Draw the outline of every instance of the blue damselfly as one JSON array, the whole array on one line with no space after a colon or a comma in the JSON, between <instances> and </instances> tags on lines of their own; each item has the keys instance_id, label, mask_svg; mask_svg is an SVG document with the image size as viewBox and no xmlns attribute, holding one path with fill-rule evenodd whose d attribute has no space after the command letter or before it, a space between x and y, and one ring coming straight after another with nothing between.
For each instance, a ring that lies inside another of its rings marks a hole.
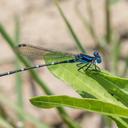
<instances>
[{"instance_id":1,"label":"blue damselfly","mask_svg":"<svg viewBox=\"0 0 128 128\"><path fill-rule=\"evenodd\" d=\"M95 64L98 64L102 62L101 56L100 55L98 51L97 50L93 52L93 55L88 55L84 53L76 54L65 53L57 51L45 49L46 48L42 48L27 44L19 44L17 48L16 48L19 52L20 53L32 59L34 58L38 59L43 58L41 59L45 58L48 59L52 58L54 59L54 63L53 61L45 64L35 65L31 67L28 67L17 70L7 72L0 74L0 77L13 74L20 72L22 72L28 70L39 68L47 66L55 65L60 64L67 64L65 63L69 64L76 63L76 66L79 68L77 69L78 71L82 70L86 71L89 70L92 65L94 66L94 70L98 70L98 71L100 70L98 66Z\"/></svg>"}]
</instances>

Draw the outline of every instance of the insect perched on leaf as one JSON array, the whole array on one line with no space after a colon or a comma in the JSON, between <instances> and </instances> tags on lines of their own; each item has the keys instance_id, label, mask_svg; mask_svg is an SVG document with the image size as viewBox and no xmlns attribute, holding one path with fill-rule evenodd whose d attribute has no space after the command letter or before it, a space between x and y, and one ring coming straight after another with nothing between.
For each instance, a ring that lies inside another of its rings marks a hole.
<instances>
[{"instance_id":1,"label":"insect perched on leaf","mask_svg":"<svg viewBox=\"0 0 128 128\"><path fill-rule=\"evenodd\" d=\"M0 77L13 74L15 73L24 71L34 69L43 67L48 66L60 64L69 64L76 63L77 68L78 66L78 70L79 72L82 68L82 70L86 71L90 69L92 65L94 66L94 70L98 71L101 69L95 64L98 64L102 62L101 56L100 55L98 51L94 51L92 56L88 55L84 54L86 53L75 54L65 53L57 51L50 50L43 48L42 48L27 44L19 44L17 48L15 49L17 50L23 55L24 55L32 59L40 59L42 58L51 60L54 59L54 62L52 61L48 63L44 64L37 65L30 67L28 67L13 71L11 71L4 73L0 74Z\"/></svg>"}]
</instances>

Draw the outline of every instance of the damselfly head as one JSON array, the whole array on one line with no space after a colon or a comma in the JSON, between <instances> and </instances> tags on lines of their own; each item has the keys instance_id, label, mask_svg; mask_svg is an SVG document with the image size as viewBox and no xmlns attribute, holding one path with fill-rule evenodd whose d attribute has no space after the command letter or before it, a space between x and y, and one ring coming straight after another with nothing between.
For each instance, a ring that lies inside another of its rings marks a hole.
<instances>
[{"instance_id":1,"label":"damselfly head","mask_svg":"<svg viewBox=\"0 0 128 128\"><path fill-rule=\"evenodd\" d=\"M92 54L96 57L96 62L99 63L103 62L102 61L101 57L98 51L96 51Z\"/></svg>"},{"instance_id":2,"label":"damselfly head","mask_svg":"<svg viewBox=\"0 0 128 128\"><path fill-rule=\"evenodd\" d=\"M99 52L97 50L93 52L93 54L95 57L99 56Z\"/></svg>"}]
</instances>

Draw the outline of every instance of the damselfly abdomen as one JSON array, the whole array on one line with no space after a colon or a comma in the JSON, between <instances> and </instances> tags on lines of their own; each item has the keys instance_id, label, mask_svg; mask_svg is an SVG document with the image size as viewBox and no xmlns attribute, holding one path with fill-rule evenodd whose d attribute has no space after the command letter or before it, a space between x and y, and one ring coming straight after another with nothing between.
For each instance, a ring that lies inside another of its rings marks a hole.
<instances>
[{"instance_id":1,"label":"damselfly abdomen","mask_svg":"<svg viewBox=\"0 0 128 128\"><path fill-rule=\"evenodd\" d=\"M47 59L54 58L52 59L51 60L55 59L54 60L54 62L52 61L48 63L44 64L37 65L30 67L28 67L13 71L11 71L4 73L0 74L0 77L8 75L15 74L15 73L24 71L34 69L43 67L48 66L60 64L69 64L76 63L77 69L78 71L82 70L87 71L93 64L95 70L99 70L99 67L95 64L98 64L102 62L101 56L100 55L98 51L94 51L92 56L88 55L84 54L86 53L75 54L65 53L58 51L50 50L43 48L42 48L27 44L20 44L16 49L23 55L24 55L32 59L40 59L44 58Z\"/></svg>"}]
</instances>

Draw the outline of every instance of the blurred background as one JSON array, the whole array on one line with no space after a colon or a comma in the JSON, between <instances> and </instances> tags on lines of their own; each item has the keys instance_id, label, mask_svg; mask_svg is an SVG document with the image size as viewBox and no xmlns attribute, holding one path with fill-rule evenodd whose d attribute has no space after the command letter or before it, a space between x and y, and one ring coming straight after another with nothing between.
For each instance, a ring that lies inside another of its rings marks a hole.
<instances>
[{"instance_id":1,"label":"blurred background","mask_svg":"<svg viewBox=\"0 0 128 128\"><path fill-rule=\"evenodd\" d=\"M128 35L128 15L127 11L128 5L128 1L126 0L80 0L60 0L58 3L63 11L65 16L68 20L72 26L84 49L85 48L97 48L101 53L104 59L103 64L99 66L117 75L122 76L127 76L128 55L128 41L127 43ZM79 50L70 32L67 27L63 18L60 14L53 0L38 0L34 1L30 0L24 1L26 0L0 0L0 23L4 28L15 43L16 46L19 43L33 44L33 45L50 49L55 49L68 52L73 51L79 51ZM65 124L60 115L56 109L41 109L37 108L30 104L29 99L33 96L49 94L44 91L42 91L42 87L36 83L28 72L24 72L17 75L13 75L0 78L0 128L39 128L37 127L46 128L46 127L53 128L65 128L70 126ZM115 124L109 119L98 114L69 108L65 108L65 109L72 119L77 121L81 128L116 128ZM49 72L47 68L38 69L38 74L43 81L54 94L59 95L68 95L73 96L80 97L73 89L55 77ZM18 61L13 51L8 44L4 37L0 34L0 73L17 69L15 68L26 67ZM43 60L39 61L33 62L38 64L43 63ZM109 5L107 5L107 1L110 1Z\"/></svg>"}]
</instances>

